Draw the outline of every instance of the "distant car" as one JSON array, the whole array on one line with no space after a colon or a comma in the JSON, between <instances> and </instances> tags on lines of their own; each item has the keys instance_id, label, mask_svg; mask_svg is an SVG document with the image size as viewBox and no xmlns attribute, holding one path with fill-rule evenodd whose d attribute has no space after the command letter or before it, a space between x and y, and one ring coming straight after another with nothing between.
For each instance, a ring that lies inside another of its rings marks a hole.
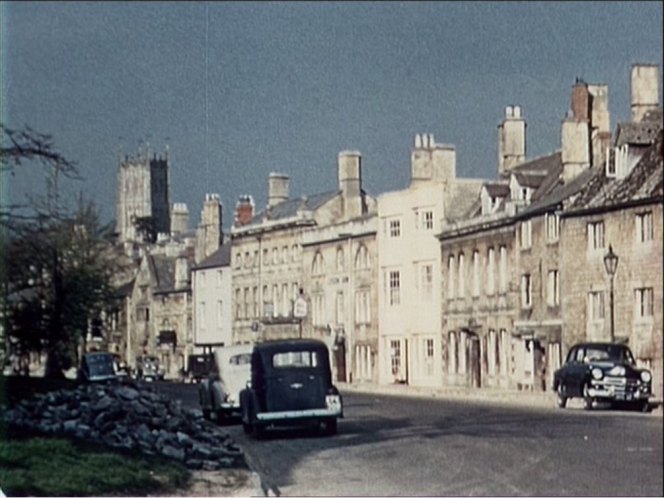
<instances>
[{"instance_id":1,"label":"distant car","mask_svg":"<svg viewBox=\"0 0 664 498\"><path fill-rule=\"evenodd\" d=\"M631 404L645 411L649 409L649 399L652 394L651 388L652 374L646 369L637 368L632 352L626 345L610 343L587 342L578 344L572 347L563 366L554 372L553 388L556 392L558 406L564 408L569 398L579 397L584 399L584 409L592 409L594 401L622 402Z\"/></svg>"},{"instance_id":2,"label":"distant car","mask_svg":"<svg viewBox=\"0 0 664 498\"><path fill-rule=\"evenodd\" d=\"M114 362L114 368L117 376L121 379L129 379L129 368L125 361L121 357L118 353L112 353L113 358Z\"/></svg>"},{"instance_id":3,"label":"distant car","mask_svg":"<svg viewBox=\"0 0 664 498\"><path fill-rule=\"evenodd\" d=\"M193 354L188 356L188 368L185 377L185 381L192 383L197 383L206 378L212 372L213 366L213 356L209 354Z\"/></svg>"},{"instance_id":4,"label":"distant car","mask_svg":"<svg viewBox=\"0 0 664 498\"><path fill-rule=\"evenodd\" d=\"M162 380L164 379L164 372L160 365L159 360L156 356L144 355L146 356L140 356L136 358L135 377L138 379L149 381Z\"/></svg>"},{"instance_id":5,"label":"distant car","mask_svg":"<svg viewBox=\"0 0 664 498\"><path fill-rule=\"evenodd\" d=\"M103 352L85 353L81 360L81 365L78 372L78 380L85 382L98 382L117 381L114 358L111 353Z\"/></svg>"},{"instance_id":6,"label":"distant car","mask_svg":"<svg viewBox=\"0 0 664 498\"><path fill-rule=\"evenodd\" d=\"M342 398L338 390L332 383L328 349L323 341L300 339L296 340L266 341L255 345L251 357L251 378L247 388L242 390L240 397L242 422L245 433L253 433L259 438L270 426L312 423L322 427L326 434L331 435L337 433L337 419L343 417Z\"/></svg>"},{"instance_id":7,"label":"distant car","mask_svg":"<svg viewBox=\"0 0 664 498\"><path fill-rule=\"evenodd\" d=\"M223 422L232 417L240 414L240 391L245 388L250 378L252 345L235 345L216 349L212 355L212 361L211 370L208 376L202 378L199 384L199 399L201 408L206 419L216 418L217 422Z\"/></svg>"}]
</instances>

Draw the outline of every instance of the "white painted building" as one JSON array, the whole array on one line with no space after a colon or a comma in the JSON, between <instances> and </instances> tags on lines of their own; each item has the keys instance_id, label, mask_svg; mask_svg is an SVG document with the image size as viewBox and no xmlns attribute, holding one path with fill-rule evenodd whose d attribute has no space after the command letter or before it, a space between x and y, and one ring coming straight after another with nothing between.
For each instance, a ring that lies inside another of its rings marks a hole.
<instances>
[{"instance_id":1,"label":"white painted building","mask_svg":"<svg viewBox=\"0 0 664 498\"><path fill-rule=\"evenodd\" d=\"M230 243L225 243L216 251L192 269L192 298L194 307L192 315L194 336L194 345L197 349L232 344L232 299L231 286L232 272L230 261Z\"/></svg>"},{"instance_id":2,"label":"white painted building","mask_svg":"<svg viewBox=\"0 0 664 498\"><path fill-rule=\"evenodd\" d=\"M441 286L440 247L435 236L441 229L441 222L450 206L467 206L467 200L476 196L481 181L456 179L456 153L453 147L435 143L433 135L416 135L411 158L411 182L409 187L403 190L382 194L377 198L378 210L377 242L379 262L378 276L379 330L379 384L404 383L423 386L442 386L441 307Z\"/></svg>"}]
</instances>

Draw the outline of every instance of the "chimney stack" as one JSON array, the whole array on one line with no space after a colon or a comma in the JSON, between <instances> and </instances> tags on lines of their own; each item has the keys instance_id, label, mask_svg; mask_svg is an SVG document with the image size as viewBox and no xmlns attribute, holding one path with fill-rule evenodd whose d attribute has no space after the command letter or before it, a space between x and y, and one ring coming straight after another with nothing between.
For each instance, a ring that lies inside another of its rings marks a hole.
<instances>
[{"instance_id":1,"label":"chimney stack","mask_svg":"<svg viewBox=\"0 0 664 498\"><path fill-rule=\"evenodd\" d=\"M171 216L171 233L176 234L180 234L185 233L188 229L189 218L189 214L187 206L185 203L175 203L172 205Z\"/></svg>"},{"instance_id":2,"label":"chimney stack","mask_svg":"<svg viewBox=\"0 0 664 498\"><path fill-rule=\"evenodd\" d=\"M238 200L235 207L235 213L234 226L239 227L245 225L249 223L253 217L254 213L254 207L255 207L253 199L250 195L241 195Z\"/></svg>"},{"instance_id":3,"label":"chimney stack","mask_svg":"<svg viewBox=\"0 0 664 498\"><path fill-rule=\"evenodd\" d=\"M338 174L339 188L342 194L344 218L349 219L358 217L363 214L363 203L361 181L361 153L357 151L343 151L338 154Z\"/></svg>"},{"instance_id":4,"label":"chimney stack","mask_svg":"<svg viewBox=\"0 0 664 498\"><path fill-rule=\"evenodd\" d=\"M653 64L637 63L632 66L631 77L631 100L632 122L641 122L645 114L650 111L659 109L659 65Z\"/></svg>"},{"instance_id":5,"label":"chimney stack","mask_svg":"<svg viewBox=\"0 0 664 498\"><path fill-rule=\"evenodd\" d=\"M507 106L505 109L505 117L502 122L498 126L498 168L499 176L508 171L514 166L524 161L526 157L526 124L524 119L521 114L521 110L520 106Z\"/></svg>"},{"instance_id":6,"label":"chimney stack","mask_svg":"<svg viewBox=\"0 0 664 498\"><path fill-rule=\"evenodd\" d=\"M275 172L271 172L269 176L268 208L288 200L289 196L289 179L288 175Z\"/></svg>"}]
</instances>

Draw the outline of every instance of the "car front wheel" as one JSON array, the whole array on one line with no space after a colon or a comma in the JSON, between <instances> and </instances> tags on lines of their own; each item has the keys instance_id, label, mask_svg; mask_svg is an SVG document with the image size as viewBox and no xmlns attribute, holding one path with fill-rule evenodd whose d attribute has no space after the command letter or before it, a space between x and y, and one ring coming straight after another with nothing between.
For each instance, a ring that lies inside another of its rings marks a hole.
<instances>
[{"instance_id":1,"label":"car front wheel","mask_svg":"<svg viewBox=\"0 0 664 498\"><path fill-rule=\"evenodd\" d=\"M564 394L564 389L562 383L558 385L557 389L557 393L556 397L557 405L560 408L565 408L567 403L567 398Z\"/></svg>"},{"instance_id":2,"label":"car front wheel","mask_svg":"<svg viewBox=\"0 0 664 498\"><path fill-rule=\"evenodd\" d=\"M337 432L337 420L336 418L332 418L323 422L323 430L325 434L326 435L330 435L328 436L335 435Z\"/></svg>"},{"instance_id":3,"label":"car front wheel","mask_svg":"<svg viewBox=\"0 0 664 498\"><path fill-rule=\"evenodd\" d=\"M585 384L583 388L583 405L585 410L591 410L593 407L593 398L590 396L589 391L589 385Z\"/></svg>"}]
</instances>

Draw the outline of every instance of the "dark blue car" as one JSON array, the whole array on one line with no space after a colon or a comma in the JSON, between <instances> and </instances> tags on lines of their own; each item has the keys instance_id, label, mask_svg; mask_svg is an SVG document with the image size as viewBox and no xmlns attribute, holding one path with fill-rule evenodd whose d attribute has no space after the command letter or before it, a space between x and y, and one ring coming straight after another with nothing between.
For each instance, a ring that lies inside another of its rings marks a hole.
<instances>
[{"instance_id":1,"label":"dark blue car","mask_svg":"<svg viewBox=\"0 0 664 498\"><path fill-rule=\"evenodd\" d=\"M249 385L240 392L240 399L242 422L245 432L261 436L266 429L273 426L284 425L317 424L322 427L326 434L331 435L337 433L337 419L343 416L342 398L338 390L332 383L328 349L323 341L304 339L269 341L254 345L251 360L251 375Z\"/></svg>"},{"instance_id":2,"label":"dark blue car","mask_svg":"<svg viewBox=\"0 0 664 498\"><path fill-rule=\"evenodd\" d=\"M553 389L556 390L558 407L564 408L569 398L579 397L583 399L585 409L591 409L596 401L605 401L613 403L628 403L645 411L649 410L649 399L652 394L651 388L652 374L646 369L638 369L630 348L623 344L592 342L576 344L569 351L565 364L554 373Z\"/></svg>"}]
</instances>

